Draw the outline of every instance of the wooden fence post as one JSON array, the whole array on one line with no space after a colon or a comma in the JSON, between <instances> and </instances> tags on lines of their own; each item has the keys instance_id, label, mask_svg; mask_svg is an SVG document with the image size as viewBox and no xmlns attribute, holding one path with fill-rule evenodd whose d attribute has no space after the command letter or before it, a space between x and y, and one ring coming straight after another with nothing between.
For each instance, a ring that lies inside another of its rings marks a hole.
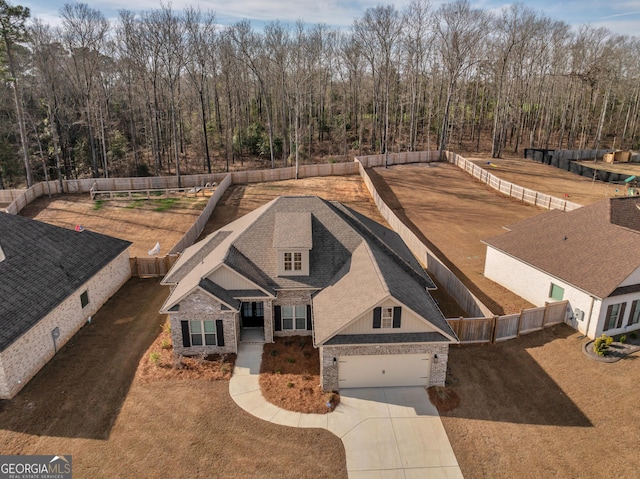
<instances>
[{"instance_id":1,"label":"wooden fence post","mask_svg":"<svg viewBox=\"0 0 640 479\"><path fill-rule=\"evenodd\" d=\"M520 336L521 327L522 319L522 315L524 310L521 310L521 311L518 318L517 331L517 338L521 337Z\"/></svg>"},{"instance_id":2,"label":"wooden fence post","mask_svg":"<svg viewBox=\"0 0 640 479\"><path fill-rule=\"evenodd\" d=\"M497 328L497 322L498 316L494 315L492 321L492 327L491 340L491 344L495 344L496 340Z\"/></svg>"}]
</instances>

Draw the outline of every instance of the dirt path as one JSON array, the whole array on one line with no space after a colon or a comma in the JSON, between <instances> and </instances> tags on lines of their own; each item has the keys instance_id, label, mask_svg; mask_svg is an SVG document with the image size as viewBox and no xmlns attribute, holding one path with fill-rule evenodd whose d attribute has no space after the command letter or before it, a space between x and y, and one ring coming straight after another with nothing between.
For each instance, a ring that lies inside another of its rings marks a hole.
<instances>
[{"instance_id":1,"label":"dirt path","mask_svg":"<svg viewBox=\"0 0 640 479\"><path fill-rule=\"evenodd\" d=\"M442 420L465 478L470 479L493 478L582 478L615 477L621 479L636 479L640 470L640 458L637 453L637 445L640 440L640 412L631 398L640 398L640 384L637 380L640 374L640 352L616 363L603 363L592 360L583 354L581 347L586 340L567 326L561 325L495 345L452 347L449 353L449 381L460 398L460 407L442 416Z\"/></svg>"},{"instance_id":2,"label":"dirt path","mask_svg":"<svg viewBox=\"0 0 640 479\"><path fill-rule=\"evenodd\" d=\"M481 240L504 232L503 226L540 214L544 210L498 195L457 167L448 163L432 163L434 164L403 165L387 168L374 168L371 175L377 190L389 205L414 232L432 249L478 298L496 314L509 314L533 306L518 296L483 276L485 252L486 247Z\"/></svg>"},{"instance_id":3,"label":"dirt path","mask_svg":"<svg viewBox=\"0 0 640 479\"><path fill-rule=\"evenodd\" d=\"M148 257L147 252L159 241L161 245L161 255L166 254L180 239L193 224L206 205L207 197L187 198L126 201L113 201L93 202L88 195L59 195L51 198L41 197L25 207L20 213L23 216L71 229L79 225L89 230L131 241L130 256Z\"/></svg>"},{"instance_id":4,"label":"dirt path","mask_svg":"<svg viewBox=\"0 0 640 479\"><path fill-rule=\"evenodd\" d=\"M243 478L252 477L304 478L327 477L346 478L346 460L343 446L338 438L325 430L288 428L258 420L236 406L228 394L228 381L178 380L142 382L135 378L139 363L150 360L142 356L159 332L167 317L158 313L168 289L159 286L157 281L132 279L94 316L92 323L84 326L12 401L0 401L0 454L73 454L74 477L116 478L141 477Z\"/></svg>"}]
</instances>

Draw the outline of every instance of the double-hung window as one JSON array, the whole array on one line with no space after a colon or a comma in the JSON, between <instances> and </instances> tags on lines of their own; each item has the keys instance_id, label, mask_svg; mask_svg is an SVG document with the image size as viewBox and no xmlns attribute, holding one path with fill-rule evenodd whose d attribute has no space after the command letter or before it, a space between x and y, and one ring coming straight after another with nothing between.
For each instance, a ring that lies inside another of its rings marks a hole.
<instances>
[{"instance_id":1,"label":"double-hung window","mask_svg":"<svg viewBox=\"0 0 640 479\"><path fill-rule=\"evenodd\" d=\"M618 303L616 304L612 304L608 306L606 313L604 327L604 331L621 327L625 311L626 303Z\"/></svg>"},{"instance_id":2,"label":"double-hung window","mask_svg":"<svg viewBox=\"0 0 640 479\"><path fill-rule=\"evenodd\" d=\"M284 252L284 271L302 271L302 252Z\"/></svg>"},{"instance_id":3,"label":"double-hung window","mask_svg":"<svg viewBox=\"0 0 640 479\"><path fill-rule=\"evenodd\" d=\"M306 313L308 308L304 305L282 305L282 330L306 330L307 322Z\"/></svg>"},{"instance_id":4,"label":"double-hung window","mask_svg":"<svg viewBox=\"0 0 640 479\"><path fill-rule=\"evenodd\" d=\"M381 327L384 328L392 328L393 326L393 308L391 307L383 307L381 310Z\"/></svg>"},{"instance_id":5,"label":"double-hung window","mask_svg":"<svg viewBox=\"0 0 640 479\"><path fill-rule=\"evenodd\" d=\"M207 345L216 346L216 327L214 321L198 320L189 321L191 343L192 346L198 346Z\"/></svg>"}]
</instances>

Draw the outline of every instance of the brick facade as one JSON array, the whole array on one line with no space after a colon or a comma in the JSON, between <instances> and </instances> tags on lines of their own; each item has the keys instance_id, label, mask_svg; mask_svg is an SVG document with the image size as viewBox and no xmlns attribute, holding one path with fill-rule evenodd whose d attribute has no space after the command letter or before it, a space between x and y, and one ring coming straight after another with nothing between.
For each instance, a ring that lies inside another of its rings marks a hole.
<instances>
[{"instance_id":1,"label":"brick facade","mask_svg":"<svg viewBox=\"0 0 640 479\"><path fill-rule=\"evenodd\" d=\"M218 354L237 353L237 325L239 325L239 312L227 309L223 309L223 305L211 296L198 290L180 302L179 311L170 313L171 332L174 354L179 355L192 356L202 354ZM208 321L223 320L224 346L199 346L183 347L181 321L190 321L193 320L204 320Z\"/></svg>"},{"instance_id":2,"label":"brick facade","mask_svg":"<svg viewBox=\"0 0 640 479\"><path fill-rule=\"evenodd\" d=\"M0 354L0 398L11 398L55 355L55 349L59 350L106 302L131 276L128 248L112 261L31 328ZM80 297L86 290L89 302L83 309ZM52 332L56 327L60 332L54 348Z\"/></svg>"},{"instance_id":3,"label":"brick facade","mask_svg":"<svg viewBox=\"0 0 640 479\"><path fill-rule=\"evenodd\" d=\"M334 347L328 346L320 348L321 360L321 385L325 391L339 390L338 364L332 360L341 356L360 355L414 354L419 353L424 353L438 356L438 360L432 362L429 386L437 385L443 387L445 383L448 357L449 344L408 344L371 346L373 345Z\"/></svg>"},{"instance_id":4,"label":"brick facade","mask_svg":"<svg viewBox=\"0 0 640 479\"><path fill-rule=\"evenodd\" d=\"M279 291L277 297L273 302L273 306L278 305L278 306L289 305L311 305L311 297L312 291L306 290L292 290L290 291ZM273 335L277 337L296 336L311 336L313 331L307 330L300 330L274 331L273 326L272 327ZM265 331L266 329L266 321L265 323Z\"/></svg>"}]
</instances>

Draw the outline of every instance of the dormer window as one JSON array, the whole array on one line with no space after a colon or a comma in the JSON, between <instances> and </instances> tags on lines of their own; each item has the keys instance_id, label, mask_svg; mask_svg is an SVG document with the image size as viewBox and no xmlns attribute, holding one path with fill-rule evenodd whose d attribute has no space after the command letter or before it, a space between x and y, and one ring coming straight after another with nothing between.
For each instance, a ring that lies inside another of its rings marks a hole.
<instances>
[{"instance_id":1,"label":"dormer window","mask_svg":"<svg viewBox=\"0 0 640 479\"><path fill-rule=\"evenodd\" d=\"M284 271L302 271L302 252L284 252Z\"/></svg>"},{"instance_id":2,"label":"dormer window","mask_svg":"<svg viewBox=\"0 0 640 479\"><path fill-rule=\"evenodd\" d=\"M275 248L277 257L277 272L278 276L308 276L310 273L309 254L312 247L312 220L310 212L302 212L298 213L277 213L275 220L273 248Z\"/></svg>"}]
</instances>

